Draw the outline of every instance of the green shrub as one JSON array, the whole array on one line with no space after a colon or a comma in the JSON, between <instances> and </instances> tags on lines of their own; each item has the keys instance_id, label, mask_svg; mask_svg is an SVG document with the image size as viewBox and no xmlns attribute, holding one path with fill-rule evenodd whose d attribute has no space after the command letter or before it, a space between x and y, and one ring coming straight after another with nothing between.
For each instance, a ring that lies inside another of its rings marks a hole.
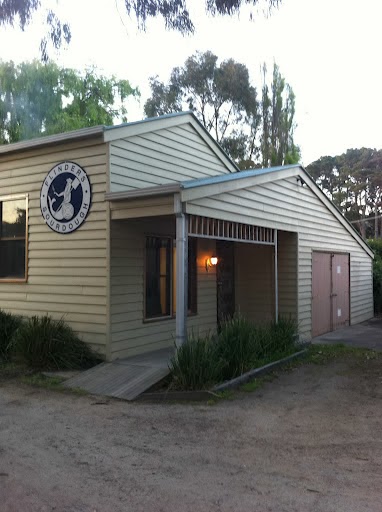
<instances>
[{"instance_id":1,"label":"green shrub","mask_svg":"<svg viewBox=\"0 0 382 512\"><path fill-rule=\"evenodd\" d=\"M186 390L191 390L204 389L219 381L221 377L221 362L217 356L215 340L210 336L202 337L196 336L192 333L188 338L187 342L177 349L175 354L171 359L169 367L172 374L174 387Z\"/></svg>"},{"instance_id":2,"label":"green shrub","mask_svg":"<svg viewBox=\"0 0 382 512\"><path fill-rule=\"evenodd\" d=\"M382 313L382 239L378 239L374 240L368 240L368 243L374 252L375 256L373 263L373 282L374 304L374 313L377 315Z\"/></svg>"},{"instance_id":3,"label":"green shrub","mask_svg":"<svg viewBox=\"0 0 382 512\"><path fill-rule=\"evenodd\" d=\"M22 321L21 317L0 310L0 360L9 360L10 356L10 350L11 340L14 334L19 327Z\"/></svg>"},{"instance_id":4,"label":"green shrub","mask_svg":"<svg viewBox=\"0 0 382 512\"><path fill-rule=\"evenodd\" d=\"M279 354L285 354L291 351L294 351L296 347L296 337L298 330L297 322L294 320L281 317L277 322L272 322L269 327L270 331L269 335L270 339L270 343L264 355L267 358L267 351L272 356Z\"/></svg>"},{"instance_id":5,"label":"green shrub","mask_svg":"<svg viewBox=\"0 0 382 512\"><path fill-rule=\"evenodd\" d=\"M216 345L217 358L224 362L223 364L222 373L223 380L229 379L239 375L251 368L255 360L256 342L255 338L256 330L255 325L241 315L235 315L230 319L226 320L221 326Z\"/></svg>"},{"instance_id":6,"label":"green shrub","mask_svg":"<svg viewBox=\"0 0 382 512\"><path fill-rule=\"evenodd\" d=\"M204 389L216 383L236 377L251 369L281 358L292 353L296 350L297 323L293 320L281 318L278 322L272 322L263 326L257 326L242 316L236 315L222 324L218 335L204 338L191 335L186 343L179 348L171 360L170 367L174 385L178 388L187 390Z\"/></svg>"},{"instance_id":7,"label":"green shrub","mask_svg":"<svg viewBox=\"0 0 382 512\"><path fill-rule=\"evenodd\" d=\"M97 363L99 359L86 343L84 343L64 321L63 319L57 321L48 316L41 317L33 316L21 324L14 336L12 342L12 348L17 359L32 368L43 370L74 369L87 368L92 366Z\"/></svg>"}]
</instances>

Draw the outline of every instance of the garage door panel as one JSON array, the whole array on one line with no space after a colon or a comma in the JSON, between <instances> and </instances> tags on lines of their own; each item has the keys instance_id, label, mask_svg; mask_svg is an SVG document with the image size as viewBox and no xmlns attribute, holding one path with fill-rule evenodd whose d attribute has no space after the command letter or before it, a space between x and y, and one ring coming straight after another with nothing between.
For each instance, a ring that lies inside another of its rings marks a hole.
<instances>
[{"instance_id":1,"label":"garage door panel","mask_svg":"<svg viewBox=\"0 0 382 512\"><path fill-rule=\"evenodd\" d=\"M349 325L350 308L349 285L349 255L333 254L332 265L332 285L333 307L332 314L333 324L332 329L334 330Z\"/></svg>"},{"instance_id":2,"label":"garage door panel","mask_svg":"<svg viewBox=\"0 0 382 512\"><path fill-rule=\"evenodd\" d=\"M313 255L312 280L312 336L314 337L331 331L331 276L330 272L331 262L331 255L326 253L321 253L315 252Z\"/></svg>"},{"instance_id":3,"label":"garage door panel","mask_svg":"<svg viewBox=\"0 0 382 512\"><path fill-rule=\"evenodd\" d=\"M318 336L345 326L349 325L350 313L350 289L349 254L344 254L313 252L312 259L312 337Z\"/></svg>"}]
</instances>

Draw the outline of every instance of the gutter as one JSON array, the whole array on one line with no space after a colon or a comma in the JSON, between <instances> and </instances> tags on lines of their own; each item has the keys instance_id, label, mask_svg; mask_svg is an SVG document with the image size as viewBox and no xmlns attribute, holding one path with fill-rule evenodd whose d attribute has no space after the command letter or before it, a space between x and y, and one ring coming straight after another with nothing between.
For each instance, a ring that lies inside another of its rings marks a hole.
<instances>
[{"instance_id":1,"label":"gutter","mask_svg":"<svg viewBox=\"0 0 382 512\"><path fill-rule=\"evenodd\" d=\"M105 200L112 201L120 201L128 199L161 196L174 194L180 192L182 188L181 184L176 183L174 184L167 184L131 190L119 192L110 192L105 194Z\"/></svg>"},{"instance_id":2,"label":"gutter","mask_svg":"<svg viewBox=\"0 0 382 512\"><path fill-rule=\"evenodd\" d=\"M72 141L88 139L96 137L103 137L105 127L101 125L95 127L85 128L64 133L53 135L44 136L37 138L9 144L0 145L0 155L7 154L19 151L25 151L31 149L48 146L59 144Z\"/></svg>"}]
</instances>

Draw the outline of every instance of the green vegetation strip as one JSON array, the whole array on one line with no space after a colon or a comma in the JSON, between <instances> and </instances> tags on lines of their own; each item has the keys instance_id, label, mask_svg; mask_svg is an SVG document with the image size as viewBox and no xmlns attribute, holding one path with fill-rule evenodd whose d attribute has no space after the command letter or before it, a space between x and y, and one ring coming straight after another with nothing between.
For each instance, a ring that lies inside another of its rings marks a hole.
<instances>
[{"instance_id":1,"label":"green vegetation strip","mask_svg":"<svg viewBox=\"0 0 382 512\"><path fill-rule=\"evenodd\" d=\"M279 367L296 359L302 357L308 353L308 349L304 349L286 357L274 362L265 365L259 368L253 369L235 378L213 387L212 390L214 392L219 392L224 391L230 389L234 389L239 387L246 383L274 370Z\"/></svg>"}]
</instances>

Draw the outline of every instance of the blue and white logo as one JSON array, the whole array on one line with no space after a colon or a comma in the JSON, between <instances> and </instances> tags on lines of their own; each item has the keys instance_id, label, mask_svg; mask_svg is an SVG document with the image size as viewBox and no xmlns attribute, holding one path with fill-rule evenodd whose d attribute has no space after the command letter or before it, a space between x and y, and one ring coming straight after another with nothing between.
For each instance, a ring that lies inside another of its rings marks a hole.
<instances>
[{"instance_id":1,"label":"blue and white logo","mask_svg":"<svg viewBox=\"0 0 382 512\"><path fill-rule=\"evenodd\" d=\"M50 170L43 183L40 195L40 201L41 211L46 223L53 231L64 234L70 233L79 228L84 221L89 211L91 203L91 188L89 179L85 171L78 164L66 161L58 164Z\"/></svg>"}]
</instances>

